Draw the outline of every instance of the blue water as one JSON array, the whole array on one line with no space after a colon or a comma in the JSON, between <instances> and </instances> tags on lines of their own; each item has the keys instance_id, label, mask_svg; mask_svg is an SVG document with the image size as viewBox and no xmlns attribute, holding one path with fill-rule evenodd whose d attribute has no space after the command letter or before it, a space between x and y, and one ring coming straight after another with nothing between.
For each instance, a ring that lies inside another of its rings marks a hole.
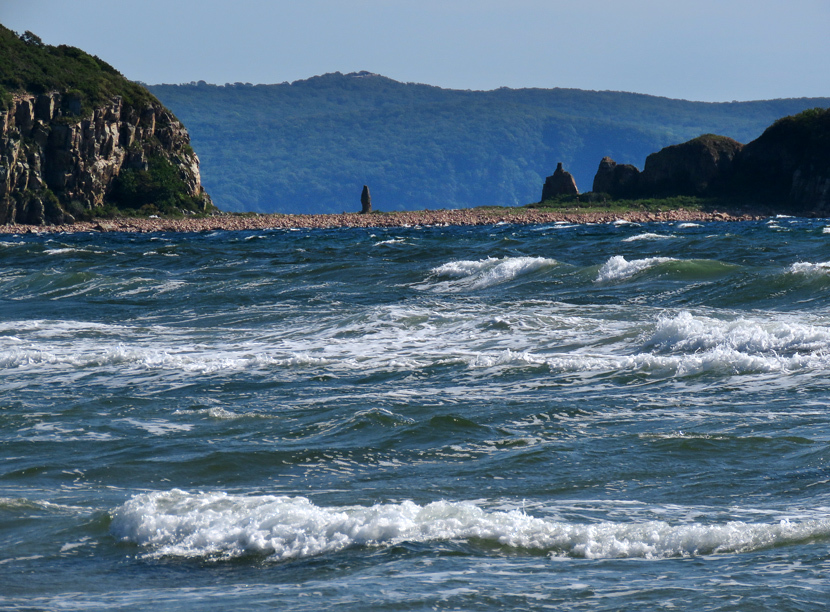
<instances>
[{"instance_id":1,"label":"blue water","mask_svg":"<svg viewBox=\"0 0 830 612\"><path fill-rule=\"evenodd\" d=\"M758 222L457 227L152 234L0 235L0 610L329 610L823 610L830 599L830 221L778 218Z\"/></svg>"}]
</instances>

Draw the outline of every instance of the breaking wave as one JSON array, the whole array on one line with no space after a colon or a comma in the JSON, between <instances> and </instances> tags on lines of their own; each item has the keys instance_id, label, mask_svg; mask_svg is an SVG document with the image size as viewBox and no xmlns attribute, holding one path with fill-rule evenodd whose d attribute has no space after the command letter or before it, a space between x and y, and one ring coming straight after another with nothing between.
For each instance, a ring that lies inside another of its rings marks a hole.
<instances>
[{"instance_id":1,"label":"breaking wave","mask_svg":"<svg viewBox=\"0 0 830 612\"><path fill-rule=\"evenodd\" d=\"M477 541L518 550L542 552L557 557L596 558L666 558L725 553L742 553L801 542L810 538L830 536L830 519L755 524L738 521L715 524L672 524L662 521L577 523L530 516L521 511L488 511L470 503L442 501L419 505L410 501L366 506L320 507L303 497L230 495L225 493L192 493L176 490L139 494L112 512L111 532L117 537L145 548L149 557L163 556L228 559L249 555L265 556L272 560L286 560L331 553L354 547L387 547L406 542Z\"/></svg>"},{"instance_id":2,"label":"breaking wave","mask_svg":"<svg viewBox=\"0 0 830 612\"><path fill-rule=\"evenodd\" d=\"M442 287L448 290L471 289L482 289L498 285L538 270L559 265L556 260L539 257L507 257L500 259L491 257L486 259L476 261L466 260L450 262L430 270L435 277L452 280L442 282Z\"/></svg>"}]
</instances>

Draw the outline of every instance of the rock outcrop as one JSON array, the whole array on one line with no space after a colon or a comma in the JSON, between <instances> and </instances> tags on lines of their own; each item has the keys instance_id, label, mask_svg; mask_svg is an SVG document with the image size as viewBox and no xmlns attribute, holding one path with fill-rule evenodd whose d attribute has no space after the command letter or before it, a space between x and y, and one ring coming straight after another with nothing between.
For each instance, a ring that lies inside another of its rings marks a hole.
<instances>
[{"instance_id":1,"label":"rock outcrop","mask_svg":"<svg viewBox=\"0 0 830 612\"><path fill-rule=\"evenodd\" d=\"M731 169L732 162L744 145L728 137L707 134L681 144L670 146L648 156L643 170L638 177L638 192L654 197L681 195L701 196L717 191L724 186Z\"/></svg>"},{"instance_id":2,"label":"rock outcrop","mask_svg":"<svg viewBox=\"0 0 830 612\"><path fill-rule=\"evenodd\" d=\"M637 193L640 171L634 166L630 164L618 164L609 157L604 157L601 161L593 182L592 192L607 194L614 198L621 199L635 197Z\"/></svg>"},{"instance_id":3,"label":"rock outcrop","mask_svg":"<svg viewBox=\"0 0 830 612\"><path fill-rule=\"evenodd\" d=\"M758 138L745 146L735 161L730 183L729 195L741 196L780 207L787 212L823 215L830 214L830 108L809 110L777 121Z\"/></svg>"},{"instance_id":4,"label":"rock outcrop","mask_svg":"<svg viewBox=\"0 0 830 612\"><path fill-rule=\"evenodd\" d=\"M738 202L764 206L775 212L830 216L830 109L817 108L778 120L758 138L744 146L728 137L707 134L682 144L667 147L648 156L642 173L631 165L619 166L609 156L602 159L594 180L593 191L621 199L684 196L727 197Z\"/></svg>"},{"instance_id":5,"label":"rock outcrop","mask_svg":"<svg viewBox=\"0 0 830 612\"><path fill-rule=\"evenodd\" d=\"M203 211L213 207L201 184L198 159L190 146L189 136L180 122L158 102L137 108L125 104L118 95L107 104L93 109L91 115L82 118L80 100L71 93L54 91L42 94L14 94L9 109L0 112L0 224L13 222L35 224L72 222L73 215L93 212L109 204L118 205L115 189L116 180L124 170L146 171L155 163L172 167L181 182L182 190Z\"/></svg>"},{"instance_id":6,"label":"rock outcrop","mask_svg":"<svg viewBox=\"0 0 830 612\"><path fill-rule=\"evenodd\" d=\"M372 212L371 196L367 185L364 185L361 195L361 214L367 214Z\"/></svg>"},{"instance_id":7,"label":"rock outcrop","mask_svg":"<svg viewBox=\"0 0 830 612\"><path fill-rule=\"evenodd\" d=\"M541 202L563 195L579 195L576 183L572 175L563 169L562 162L558 163L554 174L546 178L543 188Z\"/></svg>"}]
</instances>

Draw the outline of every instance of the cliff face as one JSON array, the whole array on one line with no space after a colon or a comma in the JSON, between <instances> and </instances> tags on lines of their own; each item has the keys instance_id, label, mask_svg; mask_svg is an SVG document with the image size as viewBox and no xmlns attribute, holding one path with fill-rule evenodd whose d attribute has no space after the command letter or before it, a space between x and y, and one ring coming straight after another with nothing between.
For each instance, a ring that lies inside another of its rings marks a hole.
<instances>
[{"instance_id":1,"label":"cliff face","mask_svg":"<svg viewBox=\"0 0 830 612\"><path fill-rule=\"evenodd\" d=\"M743 193L758 200L786 204L788 211L800 213L830 214L830 109L813 109L775 122L758 138L745 146L735 162L731 185L733 194Z\"/></svg>"},{"instance_id":2,"label":"cliff face","mask_svg":"<svg viewBox=\"0 0 830 612\"><path fill-rule=\"evenodd\" d=\"M638 180L638 191L652 196L683 195L700 196L718 190L730 171L734 158L744 146L731 138L707 134L681 144L667 147L646 157L645 167Z\"/></svg>"},{"instance_id":3,"label":"cliff face","mask_svg":"<svg viewBox=\"0 0 830 612\"><path fill-rule=\"evenodd\" d=\"M50 92L38 95L19 93L12 96L10 108L0 113L0 223L58 224L72 222L76 216L94 213L107 205L123 206L156 205L152 189L136 189L135 184L152 186L153 180L147 177L153 168L163 167L178 176L178 200L185 209L208 210L213 207L201 184L198 159L190 146L189 136L180 122L159 103L148 102L138 109L125 104L120 96L113 97L109 103L93 108L91 116L81 117L81 100L71 92ZM155 199L171 196L156 190ZM120 184L128 176L132 178L127 188ZM125 203L125 194L136 196Z\"/></svg>"},{"instance_id":4,"label":"cliff face","mask_svg":"<svg viewBox=\"0 0 830 612\"><path fill-rule=\"evenodd\" d=\"M632 166L620 166L607 156L601 162L594 180L594 191L622 199L635 198L668 197L682 195L705 196L726 196L751 204L762 204L783 213L830 215L830 109L817 108L778 120L759 137L746 145L723 136L705 135L679 145L670 146L648 156L642 173Z\"/></svg>"}]
</instances>

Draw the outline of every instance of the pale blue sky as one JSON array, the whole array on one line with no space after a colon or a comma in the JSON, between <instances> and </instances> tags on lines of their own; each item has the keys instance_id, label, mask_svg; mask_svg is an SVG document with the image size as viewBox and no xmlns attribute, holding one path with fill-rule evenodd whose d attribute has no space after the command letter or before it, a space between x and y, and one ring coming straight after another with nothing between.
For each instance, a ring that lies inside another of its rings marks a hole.
<instances>
[{"instance_id":1,"label":"pale blue sky","mask_svg":"<svg viewBox=\"0 0 830 612\"><path fill-rule=\"evenodd\" d=\"M153 84L197 81L271 83L302 79L327 72L368 70L405 82L418 82L459 89L491 89L499 87L568 87L585 89L628 91L695 100L715 101L830 96L830 0L581 0L271 0L0 0L0 23L19 32L30 30L50 44L75 45L108 61L129 78Z\"/></svg>"}]
</instances>

